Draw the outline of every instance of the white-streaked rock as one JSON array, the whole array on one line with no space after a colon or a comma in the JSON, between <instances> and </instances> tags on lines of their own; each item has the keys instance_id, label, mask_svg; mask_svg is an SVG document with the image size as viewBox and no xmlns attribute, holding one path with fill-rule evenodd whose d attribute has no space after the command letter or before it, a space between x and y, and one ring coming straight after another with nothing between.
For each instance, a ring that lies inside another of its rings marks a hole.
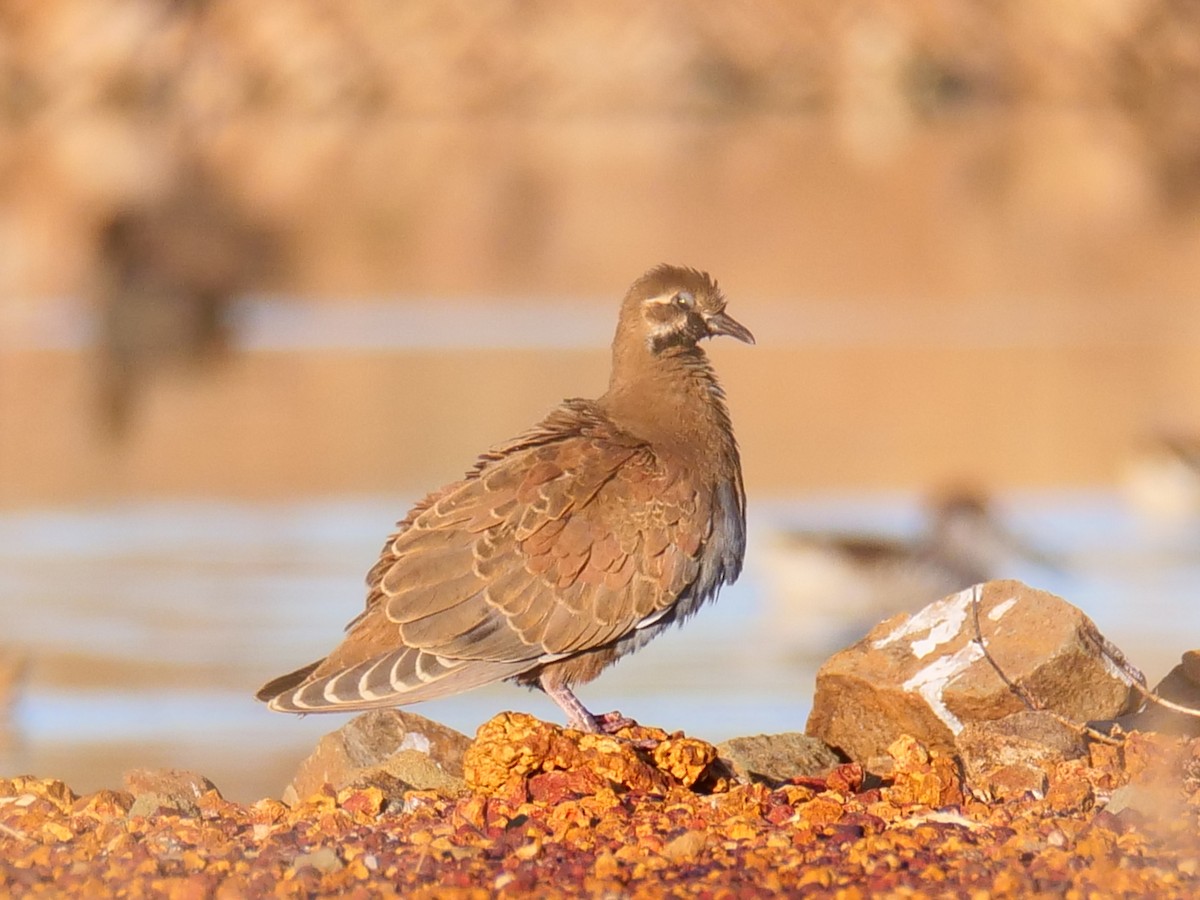
<instances>
[{"instance_id":1,"label":"white-streaked rock","mask_svg":"<svg viewBox=\"0 0 1200 900\"><path fill-rule=\"evenodd\" d=\"M976 620L988 651L1010 680L1023 685L1042 706L1078 722L1113 718L1126 711L1137 698L1124 676L1095 641L1096 627L1081 611L1060 598L1015 581L995 581L969 588L929 605L914 615L900 614L880 624L861 641L831 657L819 670L814 705L806 730L861 762L882 755L894 739L908 733L930 746L950 751L966 723L999 719L1025 709L1025 703L1001 680L976 639Z\"/></svg>"}]
</instances>

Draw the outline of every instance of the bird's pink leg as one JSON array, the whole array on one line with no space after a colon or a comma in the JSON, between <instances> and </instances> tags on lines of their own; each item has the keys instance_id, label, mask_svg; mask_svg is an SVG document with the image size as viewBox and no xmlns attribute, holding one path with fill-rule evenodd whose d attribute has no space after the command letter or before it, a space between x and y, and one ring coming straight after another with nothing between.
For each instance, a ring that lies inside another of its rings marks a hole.
<instances>
[{"instance_id":1,"label":"bird's pink leg","mask_svg":"<svg viewBox=\"0 0 1200 900\"><path fill-rule=\"evenodd\" d=\"M560 684L548 684L544 675L539 678L539 684L546 694L558 704L566 714L569 727L582 732L612 734L622 729L637 724L633 720L623 716L618 712L614 711L599 716L593 715L567 686Z\"/></svg>"}]
</instances>

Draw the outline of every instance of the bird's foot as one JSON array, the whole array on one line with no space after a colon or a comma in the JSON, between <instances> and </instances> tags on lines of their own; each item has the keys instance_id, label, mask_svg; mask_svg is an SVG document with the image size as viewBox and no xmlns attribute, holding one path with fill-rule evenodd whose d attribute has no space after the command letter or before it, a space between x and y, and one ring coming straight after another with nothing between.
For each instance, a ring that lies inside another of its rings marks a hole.
<instances>
[{"instance_id":1,"label":"bird's foot","mask_svg":"<svg viewBox=\"0 0 1200 900\"><path fill-rule=\"evenodd\" d=\"M581 706L579 710L571 710L568 716L568 728L586 733L601 734L616 736L624 729L638 727L638 723L631 718L625 716L618 711L614 711L597 715L591 713Z\"/></svg>"},{"instance_id":2,"label":"bird's foot","mask_svg":"<svg viewBox=\"0 0 1200 900\"><path fill-rule=\"evenodd\" d=\"M557 703L566 715L568 727L575 730L587 733L606 733L601 723L601 718L593 715L566 685L549 682L544 675L539 679L539 685L546 694Z\"/></svg>"},{"instance_id":3,"label":"bird's foot","mask_svg":"<svg viewBox=\"0 0 1200 900\"><path fill-rule=\"evenodd\" d=\"M604 714L591 716L595 732L614 736L624 729L638 727L638 722L615 710Z\"/></svg>"},{"instance_id":4,"label":"bird's foot","mask_svg":"<svg viewBox=\"0 0 1200 900\"><path fill-rule=\"evenodd\" d=\"M618 711L613 711L608 713L592 717L595 727L595 732L609 735L637 750L652 751L661 743L661 733L657 729L641 727L634 719L625 716Z\"/></svg>"},{"instance_id":5,"label":"bird's foot","mask_svg":"<svg viewBox=\"0 0 1200 900\"><path fill-rule=\"evenodd\" d=\"M615 711L599 715L592 714L566 685L548 683L544 678L540 683L542 688L566 713L569 728L586 733L604 734L616 737L640 749L652 749L659 742L654 740L646 740L639 737L620 737L618 733L626 729L634 729L639 727L636 721Z\"/></svg>"}]
</instances>

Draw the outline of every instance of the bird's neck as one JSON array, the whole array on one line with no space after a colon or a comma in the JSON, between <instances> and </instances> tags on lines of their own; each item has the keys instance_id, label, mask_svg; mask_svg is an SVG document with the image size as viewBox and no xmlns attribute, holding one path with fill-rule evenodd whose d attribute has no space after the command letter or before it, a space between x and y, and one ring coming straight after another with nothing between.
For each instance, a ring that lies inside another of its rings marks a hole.
<instances>
[{"instance_id":1,"label":"bird's neck","mask_svg":"<svg viewBox=\"0 0 1200 900\"><path fill-rule=\"evenodd\" d=\"M598 402L612 420L624 430L654 445L694 449L708 457L737 454L723 393L706 355L699 347L671 348L655 354L639 342L614 349L612 373L608 390Z\"/></svg>"}]
</instances>

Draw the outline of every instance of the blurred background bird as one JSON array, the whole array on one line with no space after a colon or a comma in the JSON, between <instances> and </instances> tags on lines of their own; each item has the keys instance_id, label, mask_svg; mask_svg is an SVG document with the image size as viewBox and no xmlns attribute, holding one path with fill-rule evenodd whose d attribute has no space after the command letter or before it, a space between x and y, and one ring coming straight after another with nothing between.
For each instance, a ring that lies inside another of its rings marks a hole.
<instances>
[{"instance_id":1,"label":"blurred background bird","mask_svg":"<svg viewBox=\"0 0 1200 900\"><path fill-rule=\"evenodd\" d=\"M1179 433L1163 433L1140 442L1131 453L1122 473L1122 489L1135 511L1149 520L1164 526L1193 525L1200 520L1200 435Z\"/></svg>"},{"instance_id":2,"label":"blurred background bird","mask_svg":"<svg viewBox=\"0 0 1200 900\"><path fill-rule=\"evenodd\" d=\"M778 650L802 659L819 660L865 635L875 624L899 612L911 611L964 588L1005 575L1005 565L1020 557L1048 567L1058 565L1011 532L998 516L993 503L977 488L945 487L926 501L924 530L913 538L864 532L830 532L774 528L765 537L757 556L763 577L771 644Z\"/></svg>"},{"instance_id":3,"label":"blurred background bird","mask_svg":"<svg viewBox=\"0 0 1200 900\"><path fill-rule=\"evenodd\" d=\"M185 155L175 162L165 186L146 198L110 211L100 226L97 238L95 288L100 321L98 399L102 423L114 438L126 437L134 423L140 398L160 378L173 372L197 377L226 353L232 332L232 302L269 276L276 261L277 248L269 231L241 206L198 160Z\"/></svg>"}]
</instances>

